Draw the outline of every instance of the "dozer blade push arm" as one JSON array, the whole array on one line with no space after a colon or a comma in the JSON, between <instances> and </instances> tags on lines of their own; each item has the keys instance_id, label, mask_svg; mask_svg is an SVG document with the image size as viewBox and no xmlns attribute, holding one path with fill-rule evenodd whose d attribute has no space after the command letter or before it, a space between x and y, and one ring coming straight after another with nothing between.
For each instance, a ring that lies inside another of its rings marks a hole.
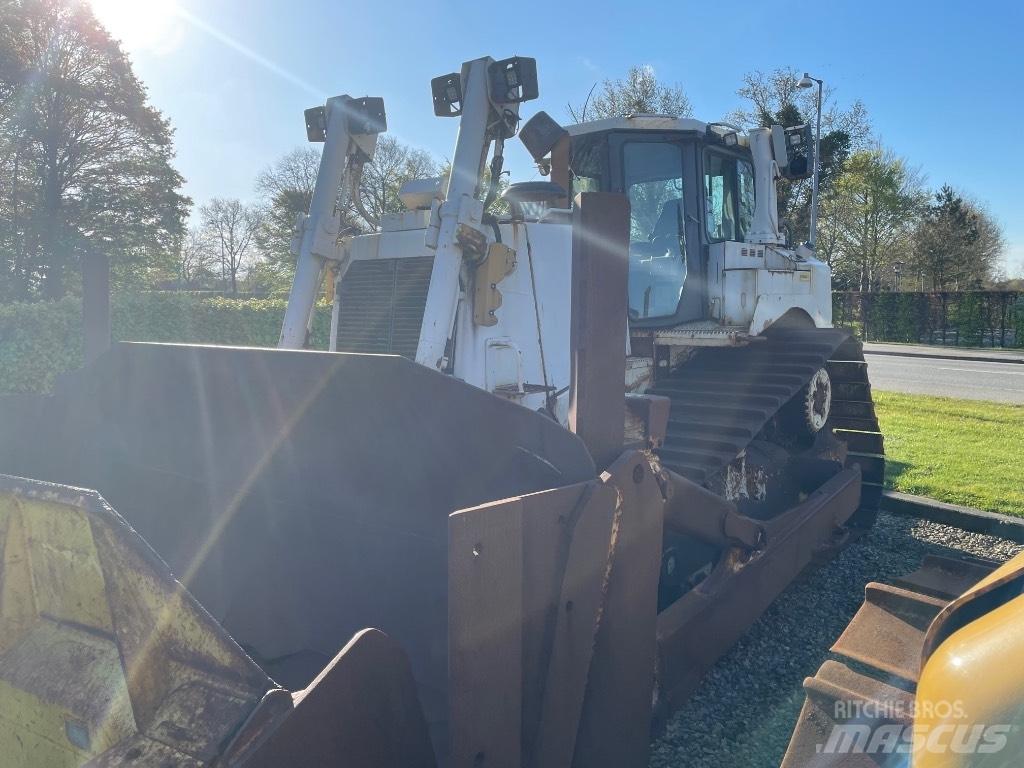
<instances>
[{"instance_id":1,"label":"dozer blade push arm","mask_svg":"<svg viewBox=\"0 0 1024 768\"><path fill-rule=\"evenodd\" d=\"M284 349L300 349L305 346L309 325L326 262L337 257L337 242L342 232L341 212L352 185L349 175L352 169L373 158L377 136L387 128L383 100L378 98L354 99L346 95L331 98L325 106L307 110L307 131L310 141L323 141L324 147L308 214L300 219L294 252L297 257L296 268L278 346Z\"/></svg>"},{"instance_id":2,"label":"dozer blade push arm","mask_svg":"<svg viewBox=\"0 0 1024 768\"><path fill-rule=\"evenodd\" d=\"M432 80L435 115L459 117L459 130L442 201L434 201L424 246L435 255L415 359L418 364L443 371L448 364L462 281L466 276L466 263L485 258L489 233L485 221L487 201L478 199L483 176L483 164L494 145L492 172L500 172L504 141L514 135L517 127L519 103L537 97L536 61L523 57L495 61L488 56L463 63L461 71Z\"/></svg>"},{"instance_id":3,"label":"dozer blade push arm","mask_svg":"<svg viewBox=\"0 0 1024 768\"><path fill-rule=\"evenodd\" d=\"M697 484L663 467L661 481L666 500L665 511L665 525L678 533L693 536L712 545L723 547L738 546L753 550L762 548L767 540L764 527L760 522L739 514L734 504Z\"/></svg>"}]
</instances>

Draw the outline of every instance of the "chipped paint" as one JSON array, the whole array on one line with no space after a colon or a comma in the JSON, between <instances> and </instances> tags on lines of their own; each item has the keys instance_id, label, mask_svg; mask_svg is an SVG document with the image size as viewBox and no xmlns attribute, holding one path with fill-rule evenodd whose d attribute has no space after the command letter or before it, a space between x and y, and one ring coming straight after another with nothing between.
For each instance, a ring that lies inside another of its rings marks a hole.
<instances>
[{"instance_id":1,"label":"chipped paint","mask_svg":"<svg viewBox=\"0 0 1024 768\"><path fill-rule=\"evenodd\" d=\"M758 466L748 471L745 449L735 460L726 467L724 483L724 496L728 501L749 500L763 501L767 497L768 471L762 466Z\"/></svg>"},{"instance_id":2,"label":"chipped paint","mask_svg":"<svg viewBox=\"0 0 1024 768\"><path fill-rule=\"evenodd\" d=\"M654 358L646 357L628 357L625 372L625 392L644 393L653 382L654 366Z\"/></svg>"}]
</instances>

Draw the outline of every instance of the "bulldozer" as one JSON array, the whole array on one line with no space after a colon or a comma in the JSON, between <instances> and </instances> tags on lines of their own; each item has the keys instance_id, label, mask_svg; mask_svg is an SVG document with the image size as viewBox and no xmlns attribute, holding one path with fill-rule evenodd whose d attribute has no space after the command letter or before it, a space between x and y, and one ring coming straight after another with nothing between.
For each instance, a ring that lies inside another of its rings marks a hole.
<instances>
[{"instance_id":1,"label":"bulldozer","mask_svg":"<svg viewBox=\"0 0 1024 768\"><path fill-rule=\"evenodd\" d=\"M447 176L410 182L400 192L406 211L385 215L367 235L343 225L387 120L382 98L339 96L305 112L307 138L324 146L310 211L295 224L296 269L277 350L121 342L59 380L52 394L0 398L0 540L4 549L0 613L0 745L12 766L638 766L646 763L651 728L690 695L706 671L806 566L854 540L877 514L885 457L860 344L831 324L830 271L807 244L790 244L779 223L776 182L812 173L816 149L807 126L751 129L662 115L635 115L563 127L541 111L520 127L520 107L540 94L534 59L483 57L430 82L435 116L458 119L458 136ZM546 180L501 185L505 144L518 134ZM329 351L306 349L324 280L333 286Z\"/></svg>"}]
</instances>

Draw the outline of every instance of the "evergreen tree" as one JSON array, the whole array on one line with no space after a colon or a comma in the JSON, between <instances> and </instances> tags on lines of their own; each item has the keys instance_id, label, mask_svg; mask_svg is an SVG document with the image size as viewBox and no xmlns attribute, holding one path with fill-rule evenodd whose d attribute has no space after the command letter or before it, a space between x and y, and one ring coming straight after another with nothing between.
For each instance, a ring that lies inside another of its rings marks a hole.
<instances>
[{"instance_id":1,"label":"evergreen tree","mask_svg":"<svg viewBox=\"0 0 1024 768\"><path fill-rule=\"evenodd\" d=\"M979 288L992 280L1003 250L1003 241L1000 229L982 209L964 198L947 184L934 194L934 201L926 210L915 231L914 244L915 265L935 290L951 288L958 289Z\"/></svg>"}]
</instances>

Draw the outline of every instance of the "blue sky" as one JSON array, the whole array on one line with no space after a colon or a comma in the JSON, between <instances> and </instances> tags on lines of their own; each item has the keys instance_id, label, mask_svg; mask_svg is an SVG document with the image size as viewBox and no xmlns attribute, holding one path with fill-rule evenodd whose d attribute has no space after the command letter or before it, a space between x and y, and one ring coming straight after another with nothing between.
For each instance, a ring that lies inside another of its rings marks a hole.
<instances>
[{"instance_id":1,"label":"blue sky","mask_svg":"<svg viewBox=\"0 0 1024 768\"><path fill-rule=\"evenodd\" d=\"M1024 5L1008 0L984 0L958 4L915 0L751 3L663 2L431 2L323 0L90 0L101 19L124 41L153 104L170 118L176 130L177 164L197 205L214 196L252 197L253 179L269 162L305 140L301 111L339 93L385 97L391 133L442 158L451 155L456 123L432 116L428 81L477 56L529 55L538 58L541 98L522 109L526 116L541 108L564 120L566 103L582 101L595 81L621 76L633 64L653 65L659 79L683 85L699 119L719 119L742 103L735 93L745 71L791 66L827 80L840 104L861 98L882 141L926 173L930 186L950 183L986 203L1007 232L1009 273L1024 276L1024 167L1019 136L1024 120L1024 65L1019 34L1024 25ZM515 178L530 178L533 173L517 141L508 161Z\"/></svg>"}]
</instances>

